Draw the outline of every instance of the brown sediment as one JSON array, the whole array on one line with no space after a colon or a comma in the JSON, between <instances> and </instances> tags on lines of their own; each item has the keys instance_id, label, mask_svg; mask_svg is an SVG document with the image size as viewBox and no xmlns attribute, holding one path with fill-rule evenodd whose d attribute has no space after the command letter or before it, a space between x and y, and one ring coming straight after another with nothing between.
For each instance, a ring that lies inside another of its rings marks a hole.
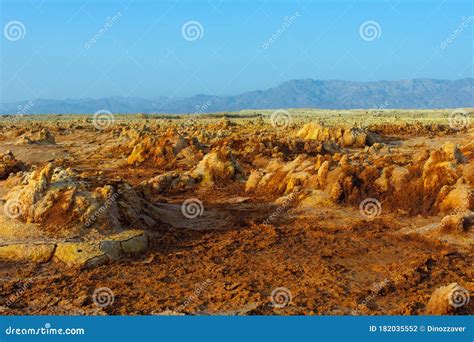
<instances>
[{"instance_id":1,"label":"brown sediment","mask_svg":"<svg viewBox=\"0 0 474 342\"><path fill-rule=\"evenodd\" d=\"M473 264L474 156L472 127L451 129L447 123L435 122L444 113L433 114L433 123L402 122L395 124L372 118L370 125L323 124L309 117L298 117L284 129L272 126L270 121L243 117L238 119L199 117L177 119L120 117L111 126L99 129L80 117L45 118L1 123L0 128L0 294L0 314L199 314L342 315L365 314L413 315L426 313L473 314L473 299L460 306L449 305L451 292L462 289L469 294L474 290ZM114 296L113 304L102 307L93 302L94 291L105 286ZM282 287L289 297L282 307L276 306L271 292ZM41 142L18 144L18 137L36 135Z\"/></svg>"}]
</instances>

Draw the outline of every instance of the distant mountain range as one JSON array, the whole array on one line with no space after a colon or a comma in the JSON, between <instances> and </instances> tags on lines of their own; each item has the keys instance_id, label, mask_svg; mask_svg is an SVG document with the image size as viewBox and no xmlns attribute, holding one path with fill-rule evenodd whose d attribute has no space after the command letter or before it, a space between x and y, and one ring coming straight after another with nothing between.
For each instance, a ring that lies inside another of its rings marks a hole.
<instances>
[{"instance_id":1,"label":"distant mountain range","mask_svg":"<svg viewBox=\"0 0 474 342\"><path fill-rule=\"evenodd\" d=\"M474 78L469 78L455 80L416 79L410 80L370 82L362 82L331 80L318 80L308 79L287 81L274 88L247 92L234 96L223 96L201 95L178 99L165 97L158 97L154 99L146 99L135 97L112 97L96 99L87 98L58 100L42 99L21 102L0 104L0 114L67 114L94 113L100 110L106 110L116 113L170 113L174 114L189 113L205 113L229 111L237 111L245 109L310 108L333 109L408 108L413 109L474 107Z\"/></svg>"}]
</instances>

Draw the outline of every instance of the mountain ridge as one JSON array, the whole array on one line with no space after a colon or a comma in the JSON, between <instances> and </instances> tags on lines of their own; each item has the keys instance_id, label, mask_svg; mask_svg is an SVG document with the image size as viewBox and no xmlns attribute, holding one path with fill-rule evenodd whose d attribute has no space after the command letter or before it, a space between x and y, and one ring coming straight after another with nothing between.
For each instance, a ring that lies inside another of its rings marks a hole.
<instances>
[{"instance_id":1,"label":"mountain ridge","mask_svg":"<svg viewBox=\"0 0 474 342\"><path fill-rule=\"evenodd\" d=\"M174 98L158 96L153 99L147 99L139 97L130 97L114 96L96 99L92 98L55 100L51 99L40 99L0 104L0 114L71 114L94 113L100 110L106 110L116 113L167 113L171 114L200 113L207 113L248 109L308 108L337 109L345 110L366 108L421 109L474 107L474 78L466 78L455 80L444 80L425 78L392 81L388 80L366 82L337 80L317 80L306 78L286 81L274 87L263 90L253 90L230 96L220 96L200 94L185 98Z\"/></svg>"}]
</instances>

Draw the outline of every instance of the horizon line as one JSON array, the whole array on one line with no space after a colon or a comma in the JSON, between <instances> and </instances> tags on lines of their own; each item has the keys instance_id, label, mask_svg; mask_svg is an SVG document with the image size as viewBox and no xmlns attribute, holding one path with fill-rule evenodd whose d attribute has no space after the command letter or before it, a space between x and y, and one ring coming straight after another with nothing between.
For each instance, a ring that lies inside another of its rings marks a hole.
<instances>
[{"instance_id":1,"label":"horizon line","mask_svg":"<svg viewBox=\"0 0 474 342\"><path fill-rule=\"evenodd\" d=\"M282 82L275 86L262 89L263 88L245 91L232 95L217 95L198 93L190 96L180 97L173 97L165 95L158 95L153 98L150 98L138 96L130 96L112 95L100 97L81 97L73 98L69 97L65 98L38 98L4 102L0 102L0 105L9 105L23 103L40 100L49 101L66 101L70 100L74 101L85 100L100 100L116 98L122 98L127 99L127 98L151 101L161 98L164 98L172 100L182 100L200 96L219 97L232 97L254 92L265 91L277 88L286 83L297 81L302 81L309 80L313 81L330 82L364 83L363 84L373 83L396 82L404 82L420 80L426 80L439 81L452 82L466 80L474 80L474 77L468 77L452 79L445 79L424 77L408 79L400 79L386 80L388 79L369 81L358 81L339 79L317 79L309 77L305 78L291 79Z\"/></svg>"}]
</instances>

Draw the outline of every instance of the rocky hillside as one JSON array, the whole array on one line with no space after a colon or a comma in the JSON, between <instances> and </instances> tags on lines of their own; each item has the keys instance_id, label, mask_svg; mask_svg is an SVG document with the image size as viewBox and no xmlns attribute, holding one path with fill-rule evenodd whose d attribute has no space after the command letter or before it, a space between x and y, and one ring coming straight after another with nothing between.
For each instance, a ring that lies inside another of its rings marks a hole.
<instances>
[{"instance_id":1,"label":"rocky hillside","mask_svg":"<svg viewBox=\"0 0 474 342\"><path fill-rule=\"evenodd\" d=\"M200 113L243 110L244 109L303 108L342 109L375 108L447 108L474 107L474 79L468 78L457 80L445 80L423 79L371 82L361 82L330 80L325 81L309 79L288 81L274 88L253 91L234 96L223 96L197 95L189 98L175 99L164 97L157 97L152 100L134 97L114 97L98 99L79 99L49 100L39 99L15 103L0 104L0 114L7 114L21 113L26 114L51 113L71 114L94 113L99 110L105 109L115 113Z\"/></svg>"}]
</instances>

